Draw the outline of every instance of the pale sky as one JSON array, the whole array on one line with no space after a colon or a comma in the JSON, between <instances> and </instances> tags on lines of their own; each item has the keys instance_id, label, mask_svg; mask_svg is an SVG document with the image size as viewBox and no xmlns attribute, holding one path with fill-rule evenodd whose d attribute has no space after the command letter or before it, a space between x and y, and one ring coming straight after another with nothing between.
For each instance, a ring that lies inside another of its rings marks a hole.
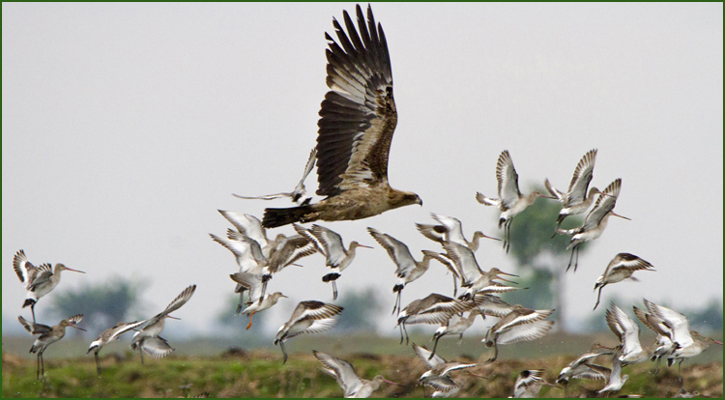
<instances>
[{"instance_id":1,"label":"pale sky","mask_svg":"<svg viewBox=\"0 0 725 400\"><path fill-rule=\"evenodd\" d=\"M229 226L217 208L262 216L264 207L292 205L285 200L271 202L236 199L231 194L260 195L293 189L316 139L319 107L325 93L325 32L332 32L332 16L341 19L343 10L354 11L354 3L278 4L82 4L2 3L2 308L4 318L31 317L28 309L20 310L25 294L12 269L13 254L23 248L33 264L62 262L87 274L64 273L58 292L124 275L149 282L144 298L149 317L162 309L190 283L199 285L195 295L176 315L184 329L206 334L235 285L227 276L238 269L230 252L210 240L208 233L223 235ZM617 252L631 252L651 262L658 272L639 273L640 283L618 283L604 289L602 301L613 295L628 301L622 309L641 304L642 297L686 310L723 296L723 4L431 4L373 4L374 14L385 30L390 51L399 119L390 155L389 180L393 187L418 193L424 203L363 220L320 224L376 249L362 249L337 283L341 296L357 287L375 286L383 303L379 331L393 334L394 264L366 231L368 225L406 242L417 259L421 249L441 249L417 233L414 222L431 223L430 212L458 217L468 238L476 229L498 237L497 210L476 203L475 191L496 196L495 165L501 150L510 150L524 192L548 179L565 190L578 159L591 148L599 149L592 185L601 188L622 177L622 191L615 210L633 220L611 219L607 229L580 258L578 272L567 274L567 318L586 319L596 298L593 283ZM315 255L299 261L305 268L288 268L270 281L270 289L291 296L266 313L280 325L299 300L331 301L331 288L320 279L326 273L323 257ZM403 290L403 306L434 291L451 296L451 278L435 263L426 275ZM476 254L481 267L514 270L514 259L505 255L499 243L484 242ZM40 300L36 309L41 316L55 294ZM310 193L317 187L315 173L306 180ZM294 233L290 225L268 233Z\"/></svg>"}]
</instances>

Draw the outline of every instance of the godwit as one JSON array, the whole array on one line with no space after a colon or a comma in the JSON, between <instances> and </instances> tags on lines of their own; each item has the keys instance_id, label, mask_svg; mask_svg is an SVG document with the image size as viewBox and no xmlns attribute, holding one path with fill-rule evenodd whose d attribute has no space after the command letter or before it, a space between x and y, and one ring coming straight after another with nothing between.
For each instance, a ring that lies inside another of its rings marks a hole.
<instances>
[{"instance_id":1,"label":"godwit","mask_svg":"<svg viewBox=\"0 0 725 400\"><path fill-rule=\"evenodd\" d=\"M242 214L232 211L218 210L222 215L226 219L241 233L257 242L262 250L265 257L269 257L273 243L267 239L266 231L259 219L252 215L248 214Z\"/></svg>"},{"instance_id":2,"label":"godwit","mask_svg":"<svg viewBox=\"0 0 725 400\"><path fill-rule=\"evenodd\" d=\"M146 321L139 321L128 323L121 322L117 323L114 327L104 330L98 338L91 343L88 349L87 354L94 350L94 354L97 367L97 373L100 377L101 371L99 357L98 355L104 345L116 340L124 333L136 328L144 323Z\"/></svg>"},{"instance_id":3,"label":"godwit","mask_svg":"<svg viewBox=\"0 0 725 400\"><path fill-rule=\"evenodd\" d=\"M394 130L397 123L397 113L393 95L393 83L388 49L382 26L376 25L370 6L367 11L367 25L359 4L356 8L359 34L347 12L343 12L348 35L334 18L333 23L340 45L327 33L328 46L327 84L330 89L321 105L317 146L318 157L317 170L319 187L316 194L327 197L317 203L291 208L266 208L262 224L269 228L296 222L351 220L371 217L396 208L416 204L422 205L422 201L417 194L390 188L388 181L388 158Z\"/></svg>"},{"instance_id":4,"label":"godwit","mask_svg":"<svg viewBox=\"0 0 725 400\"><path fill-rule=\"evenodd\" d=\"M474 295L479 292L494 293L502 293L518 289L503 285L493 280L497 279L512 283L517 283L500 277L499 275L516 276L516 275L504 272L495 267L484 273L480 268L473 252L467 247L454 242L447 242L442 245L446 251L446 257L452 261L462 280L461 286L467 288L466 292L458 298L464 300L475 299Z\"/></svg>"},{"instance_id":5,"label":"godwit","mask_svg":"<svg viewBox=\"0 0 725 400\"><path fill-rule=\"evenodd\" d=\"M167 314L177 310L187 302L195 292L196 285L191 285L179 294L164 310L153 317L145 321L133 336L131 346L132 350L138 350L143 364L143 351L153 358L161 358L167 355L174 350L163 337L157 336L163 331L165 324L165 318L177 319Z\"/></svg>"},{"instance_id":6,"label":"godwit","mask_svg":"<svg viewBox=\"0 0 725 400\"><path fill-rule=\"evenodd\" d=\"M400 313L401 299L401 294L405 285L421 277L429 268L430 261L433 257L429 251L423 250L424 255L422 261L416 261L413 257L407 245L391 236L383 233L373 228L367 227L368 231L373 238L387 251L390 257L397 266L396 273L398 281L393 288L393 292L397 294L395 304L393 310L393 314Z\"/></svg>"},{"instance_id":7,"label":"godwit","mask_svg":"<svg viewBox=\"0 0 725 400\"><path fill-rule=\"evenodd\" d=\"M270 250L269 261L263 269L263 281L260 302L265 296L267 284L274 274L278 273L287 266L291 265L300 266L294 263L299 259L315 253L319 250L315 242L302 235L295 235L288 237L278 235L275 241L274 248Z\"/></svg>"},{"instance_id":8,"label":"godwit","mask_svg":"<svg viewBox=\"0 0 725 400\"><path fill-rule=\"evenodd\" d=\"M633 306L634 313L641 322L651 330L655 332L657 336L651 347L652 361L655 361L656 365L655 369L652 373L656 374L659 370L659 361L668 356L678 347L672 340L674 336L672 329L666 324L664 320L653 314Z\"/></svg>"},{"instance_id":9,"label":"godwit","mask_svg":"<svg viewBox=\"0 0 725 400\"><path fill-rule=\"evenodd\" d=\"M478 366L476 363L463 363L456 361L448 362L438 355L434 355L424 347L417 346L414 342L412 346L416 354L426 365L429 369L417 380L421 384L430 386L438 391L447 392L461 387L451 379L449 375L451 371L466 369ZM471 375L484 378L483 376L473 374Z\"/></svg>"},{"instance_id":10,"label":"godwit","mask_svg":"<svg viewBox=\"0 0 725 400\"><path fill-rule=\"evenodd\" d=\"M439 339L446 335L459 335L459 345L462 340L463 334L473 323L477 315L481 315L485 320L485 316L477 310L471 310L467 318L460 314L454 314L443 324L437 329L433 336L433 340L435 340L433 349L429 357L430 360L435 355Z\"/></svg>"},{"instance_id":11,"label":"godwit","mask_svg":"<svg viewBox=\"0 0 725 400\"><path fill-rule=\"evenodd\" d=\"M621 375L622 363L619 356L616 351L612 358L612 362L611 371L608 378L607 383L605 387L598 391L598 393L606 393L607 398L610 393L620 390L629 377L628 375Z\"/></svg>"},{"instance_id":12,"label":"godwit","mask_svg":"<svg viewBox=\"0 0 725 400\"><path fill-rule=\"evenodd\" d=\"M538 339L546 334L553 327L554 321L543 321L555 311L554 309L546 310L537 310L529 309L517 304L513 306L512 311L501 319L489 329L485 338L481 340L485 343L486 347L494 347L494 356L487 361L492 362L496 360L498 355L498 345L508 344L526 340L527 341Z\"/></svg>"},{"instance_id":13,"label":"godwit","mask_svg":"<svg viewBox=\"0 0 725 400\"><path fill-rule=\"evenodd\" d=\"M441 244L448 241L457 243L465 246L475 252L478 248L480 239L485 238L499 241L500 239L488 236L479 231L475 231L471 241L466 240L463 234L461 221L456 218L443 216L431 212L432 217L441 225L416 224L417 229L426 237Z\"/></svg>"},{"instance_id":14,"label":"godwit","mask_svg":"<svg viewBox=\"0 0 725 400\"><path fill-rule=\"evenodd\" d=\"M608 380L611 372L609 368L599 365L591 363L593 359L599 356L613 354L613 349L607 348L595 342L591 347L590 351L582 355L564 367L558 376L556 383L564 386L565 392L565 397L568 397L567 391L569 379Z\"/></svg>"},{"instance_id":15,"label":"godwit","mask_svg":"<svg viewBox=\"0 0 725 400\"><path fill-rule=\"evenodd\" d=\"M538 197L552 198L537 191L534 191L527 196L523 196L520 191L518 185L518 177L508 150L504 150L499 157L497 164L496 173L498 184L498 199L489 198L479 192L476 193L476 198L479 203L489 206L497 206L501 212L499 223L499 228L504 227L504 247L508 253L510 246L510 229L513 218L535 202Z\"/></svg>"},{"instance_id":16,"label":"godwit","mask_svg":"<svg viewBox=\"0 0 725 400\"><path fill-rule=\"evenodd\" d=\"M255 268L264 268L267 264L267 260L262 253L259 243L243 234L236 231L228 230L227 234L228 238L220 237L210 233L210 237L216 242L220 244L232 252L239 267L239 272L248 272ZM240 297L236 313L240 314L242 310L244 302L244 292L247 288L238 284L235 289L234 293L238 293Z\"/></svg>"},{"instance_id":17,"label":"godwit","mask_svg":"<svg viewBox=\"0 0 725 400\"><path fill-rule=\"evenodd\" d=\"M349 398L368 398L373 392L377 390L382 382L397 385L397 383L388 380L382 375L377 375L371 380L361 379L356 373L354 368L348 361L320 352L313 350L313 354L325 367L322 371L335 378L337 382L344 391L344 397Z\"/></svg>"},{"instance_id":18,"label":"godwit","mask_svg":"<svg viewBox=\"0 0 725 400\"><path fill-rule=\"evenodd\" d=\"M243 272L239 272L230 275L231 279L247 289L250 293L246 308L241 313L249 316L249 323L246 330L251 329L253 314L260 312L270 308L276 304L281 297L288 298L280 292L276 292L270 295L266 295L259 301L262 295L263 275L260 270L257 274L251 271Z\"/></svg>"},{"instance_id":19,"label":"godwit","mask_svg":"<svg viewBox=\"0 0 725 400\"><path fill-rule=\"evenodd\" d=\"M619 253L611 260L603 274L595 282L594 290L600 289L594 309L596 309L600 301L601 291L605 285L619 282L628 278L634 281L639 281L631 275L636 271L641 270L655 271L654 267L648 262L635 255L628 253Z\"/></svg>"},{"instance_id":20,"label":"godwit","mask_svg":"<svg viewBox=\"0 0 725 400\"><path fill-rule=\"evenodd\" d=\"M681 364L685 359L694 357L698 355L708 348L713 343L722 345L722 343L711 338L702 336L698 332L689 330L689 321L684 315L665 307L656 304L644 299L645 305L649 312L664 320L665 324L672 329L672 340L676 345L676 349L669 354L667 359L668 365L672 365L675 361L679 361L678 366L678 372L680 381L682 381L681 370Z\"/></svg>"},{"instance_id":21,"label":"godwit","mask_svg":"<svg viewBox=\"0 0 725 400\"><path fill-rule=\"evenodd\" d=\"M335 325L336 321L334 317L338 315L343 311L343 307L336 305L313 300L300 302L293 312L289 320L279 328L274 341L274 345L279 344L283 354L283 364L286 363L288 356L284 346L284 342L302 333L316 333L324 331L331 328Z\"/></svg>"},{"instance_id":22,"label":"godwit","mask_svg":"<svg viewBox=\"0 0 725 400\"><path fill-rule=\"evenodd\" d=\"M570 260L566 270L567 272L571 266L575 251L576 253L576 261L574 267L575 272L578 264L578 252L581 245L586 242L594 240L600 237L607 225L609 216L615 216L629 220L631 219L618 214L613 211L620 192L621 184L621 179L618 178L605 188L604 192L599 195L593 208L586 217L582 226L578 228L567 230L558 229L557 232L564 234L571 235L570 244L566 247L572 249Z\"/></svg>"},{"instance_id":23,"label":"godwit","mask_svg":"<svg viewBox=\"0 0 725 400\"><path fill-rule=\"evenodd\" d=\"M30 349L30 353L37 353L37 372L36 379L40 380L41 370L44 376L44 365L43 354L47 347L63 338L65 334L65 329L69 326L84 331L86 330L75 325L83 319L82 313L69 318L61 320L59 324L52 327L45 325L27 321L21 315L17 318L27 331L34 335L39 335Z\"/></svg>"},{"instance_id":24,"label":"godwit","mask_svg":"<svg viewBox=\"0 0 725 400\"><path fill-rule=\"evenodd\" d=\"M52 270L50 264L43 264L38 267L36 267L28 261L24 252L21 248L15 255L13 259L13 267L19 279L27 291L26 298L22 307L30 306L33 318L33 322L35 322L34 308L40 298L46 295L50 292L59 284L62 271L71 271L85 274L85 272L69 268L59 262Z\"/></svg>"},{"instance_id":25,"label":"godwit","mask_svg":"<svg viewBox=\"0 0 725 400\"><path fill-rule=\"evenodd\" d=\"M335 232L327 228L314 224L309 230L304 228L299 225L295 225L295 228L299 234L316 243L319 251L325 255L326 259L326 266L331 268L331 272L323 276L323 282L331 282L333 290L333 300L336 300L338 293L336 285L336 280L341 276L341 272L347 268L352 262L356 253L356 248L360 247L365 248L372 248L372 247L360 244L356 241L350 242L346 251L341 236Z\"/></svg>"},{"instance_id":26,"label":"godwit","mask_svg":"<svg viewBox=\"0 0 725 400\"><path fill-rule=\"evenodd\" d=\"M524 370L518 375L514 385L513 398L535 398L539 397L539 393L544 384L549 386L558 387L548 382L543 378L544 372L543 370Z\"/></svg>"},{"instance_id":27,"label":"godwit","mask_svg":"<svg viewBox=\"0 0 725 400\"><path fill-rule=\"evenodd\" d=\"M612 302L609 309L606 312L606 320L608 325L612 331L618 338L620 342L620 350L618 356L618 360L626 364L636 363L649 360L650 356L649 352L642 348L639 339L639 326L623 311Z\"/></svg>"},{"instance_id":28,"label":"godwit","mask_svg":"<svg viewBox=\"0 0 725 400\"><path fill-rule=\"evenodd\" d=\"M233 196L244 199L255 199L270 200L285 197L289 197L294 203L298 202L300 198L306 194L306 190L304 182L313 168L316 161L316 149L312 148L301 179L292 192L285 192L261 196L244 196L233 194ZM306 204L312 199L307 197L302 204Z\"/></svg>"},{"instance_id":29,"label":"godwit","mask_svg":"<svg viewBox=\"0 0 725 400\"><path fill-rule=\"evenodd\" d=\"M556 235L556 231L567 216L585 213L591 205L595 195L600 193L599 189L592 187L587 194L588 187L593 177L593 171L596 159L597 149L592 149L583 156L576 167L567 192L563 193L552 186L547 178L545 181L545 186L552 196L563 203L563 207L560 211L557 220L557 225L552 238Z\"/></svg>"},{"instance_id":30,"label":"godwit","mask_svg":"<svg viewBox=\"0 0 725 400\"><path fill-rule=\"evenodd\" d=\"M471 305L449 297L434 293L422 299L415 300L409 304L399 313L397 323L401 331L401 345L403 341L403 332L405 332L406 344L409 342L407 332L405 325L410 324L422 323L431 324L442 324L448 320L453 314L464 312L469 310Z\"/></svg>"}]
</instances>

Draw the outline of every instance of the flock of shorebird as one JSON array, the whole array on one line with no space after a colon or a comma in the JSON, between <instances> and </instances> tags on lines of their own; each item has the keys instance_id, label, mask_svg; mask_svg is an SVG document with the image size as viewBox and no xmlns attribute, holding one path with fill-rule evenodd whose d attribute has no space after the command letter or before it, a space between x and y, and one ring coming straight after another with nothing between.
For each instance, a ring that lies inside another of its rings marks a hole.
<instances>
[{"instance_id":1,"label":"flock of shorebird","mask_svg":"<svg viewBox=\"0 0 725 400\"><path fill-rule=\"evenodd\" d=\"M388 155L397 118L388 48L382 26L375 22L370 6L366 15L356 6L357 27L348 13L343 11L345 29L333 18L336 40L327 33L327 93L321 105L317 144L310 154L301 179L293 191L264 196L234 196L245 199L266 200L288 198L298 205L290 208L267 208L261 221L254 215L218 210L232 225L225 236L209 235L234 255L239 270L229 276L236 284L235 293L239 294L238 314L249 315L249 330L254 314L272 308L285 294L267 291L270 280L288 266L297 266L298 259L320 252L329 270L321 279L332 284L332 301L338 299L337 281L354 260L357 248L371 248L352 240L346 248L340 235L321 225L302 226L306 222L355 220L374 216L393 209L423 202L417 194L390 188L387 177ZM402 341L409 343L406 326L413 324L437 324L432 351L412 343L413 351L429 368L417 381L434 389L433 397L455 397L462 387L450 375L456 371L473 368L482 364L447 361L435 352L440 338L448 335L461 337L479 316L498 318L481 341L494 352L487 364L498 359L498 346L540 338L551 330L555 322L546 319L556 310L539 310L506 303L497 295L519 289L516 282L503 278L518 276L495 268L483 271L474 255L482 238L498 240L477 231L469 242L464 236L460 219L432 214L435 224L415 224L420 233L441 245L443 252L422 250L423 258L418 262L404 242L369 226L370 236L386 250L396 267L394 312ZM620 390L629 377L621 374L623 366L638 362L666 359L669 365L698 355L712 343L723 344L690 330L686 316L644 299L645 309L632 307L637 318L658 335L655 343L644 347L639 343L639 325L612 302L606 314L607 323L619 339L619 345L609 348L597 344L562 370L554 384L544 381L542 370L524 370L515 381L514 397L536 397L543 384L565 388L570 379L601 379L607 382L599 392L608 394ZM558 190L546 179L545 185L550 195L535 192L522 196L510 152L502 151L497 163L498 199L475 193L477 202L500 209L499 228L503 228L503 248L509 252L511 222L540 197L559 200L563 204L553 231L570 236L571 257L566 269L577 269L580 246L601 236L611 216L626 218L613 211L621 189L621 179L616 179L602 191L589 187L598 150L592 149L579 160L566 193ZM63 338L67 325L77 329L83 315L72 316L53 327L35 323L35 303L58 284L62 270L82 272L57 264L53 271L48 264L33 267L20 249L12 264L28 292L24 307L31 306L33 322L18 317L27 330L38 337L30 351L38 353L38 378L44 369L42 355L47 346ZM104 331L90 346L87 353L94 352L98 375L101 371L98 354L105 344L118 339L124 332L135 331L130 348L158 359L174 350L160 335L169 316L192 297L197 285L189 286L157 315L144 321L122 322ZM283 365L288 359L284 342L300 334L321 332L333 327L344 307L317 300L301 301L273 339L283 352ZM380 375L369 381L359 377L350 363L332 355L312 351L327 373L336 379L347 397L367 397L384 382L392 383ZM446 267L453 277L453 297L435 293L402 307L401 298L404 287L424 275L433 259ZM595 283L597 309L603 287L630 278L638 270L654 271L652 264L632 254L618 253ZM316 165L319 185L316 194L325 198L313 204L303 183ZM295 234L268 239L266 229L292 224ZM581 227L565 230L559 228L567 216L587 214ZM592 363L597 356L611 359L610 368Z\"/></svg>"}]
</instances>

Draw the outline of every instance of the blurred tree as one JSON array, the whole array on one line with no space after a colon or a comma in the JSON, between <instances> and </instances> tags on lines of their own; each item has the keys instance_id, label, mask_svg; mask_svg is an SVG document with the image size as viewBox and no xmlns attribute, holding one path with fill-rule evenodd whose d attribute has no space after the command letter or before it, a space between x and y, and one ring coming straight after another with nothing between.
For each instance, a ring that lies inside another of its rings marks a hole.
<instances>
[{"instance_id":1,"label":"blurred tree","mask_svg":"<svg viewBox=\"0 0 725 400\"><path fill-rule=\"evenodd\" d=\"M566 325L563 319L564 303L563 305L564 275L571 251L566 249L570 240L570 236L558 234L552 238L556 224L556 220L561 207L561 202L545 199L539 199L513 220L511 230L511 252L518 264L517 273L522 276L516 280L523 286L530 289L512 292L502 296L508 302L521 304L526 307L540 309L552 307L558 309L554 316L560 329L566 331ZM569 229L574 227L581 226L583 219L578 216L571 216L566 219L562 225L562 229ZM530 189L545 193L546 189L539 187ZM586 244L581 247L581 251L586 251Z\"/></svg>"},{"instance_id":2,"label":"blurred tree","mask_svg":"<svg viewBox=\"0 0 725 400\"><path fill-rule=\"evenodd\" d=\"M338 304L345 309L340 315L335 329L337 332L342 331L374 331L377 325L376 320L378 313L382 308L379 298L376 294L374 288L370 287L362 290L352 292L346 291Z\"/></svg>"},{"instance_id":3,"label":"blurred tree","mask_svg":"<svg viewBox=\"0 0 725 400\"><path fill-rule=\"evenodd\" d=\"M104 283L81 286L80 288L69 291L58 293L49 309L51 313L60 318L67 318L76 314L84 314L82 324L93 334L113 326L120 321L128 322L127 318L134 313L141 293L145 288L143 284L122 277L114 277Z\"/></svg>"},{"instance_id":4,"label":"blurred tree","mask_svg":"<svg viewBox=\"0 0 725 400\"><path fill-rule=\"evenodd\" d=\"M704 328L714 332L721 332L723 329L723 314L722 299L712 298L703 308L684 313L690 320L690 326L696 329L700 329Z\"/></svg>"}]
</instances>

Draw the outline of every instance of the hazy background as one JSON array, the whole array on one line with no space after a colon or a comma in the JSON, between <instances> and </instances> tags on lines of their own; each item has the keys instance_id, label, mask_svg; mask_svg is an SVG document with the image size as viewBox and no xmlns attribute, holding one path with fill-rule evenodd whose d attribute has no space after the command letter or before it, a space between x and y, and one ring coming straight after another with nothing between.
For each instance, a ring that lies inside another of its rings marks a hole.
<instances>
[{"instance_id":1,"label":"hazy background","mask_svg":"<svg viewBox=\"0 0 725 400\"><path fill-rule=\"evenodd\" d=\"M2 271L3 332L18 329L24 292L12 269L13 254L22 248L34 264L63 262L88 274L64 273L60 286L36 306L39 322L57 324L46 311L59 292L121 276L147 282L141 319L159 312L190 283L199 285L193 299L174 315L184 320L168 324L170 332L213 334L217 314L225 307L235 284L227 276L238 269L230 252L210 240L208 233L223 235L229 225L217 208L261 216L265 207L291 204L234 199L230 193L258 195L293 189L316 138L319 107L325 93L325 32L332 32L331 19L354 9L354 3L277 4L2 4ZM640 283L620 283L604 289L602 309L610 295L626 300L622 309L641 304L641 297L682 309L696 308L723 293L723 4L465 4L373 4L374 16L384 27L390 50L399 120L391 151L389 176L392 187L417 192L425 203L364 220L321 224L341 233L346 243L354 239L377 248L361 251L337 283L341 295L373 285L383 305L377 330L394 335L395 317L388 315L393 304L394 264L365 230L370 225L407 243L417 259L421 249L440 249L417 232L414 222L431 223L430 212L459 217L468 238L475 229L498 237L498 211L476 203L475 192L496 196L495 163L502 149L510 150L524 193L548 177L557 188L566 189L575 165L587 150L599 148L593 184L602 189L617 177L623 180L617 211L633 220L612 219L605 233L580 257L578 273L566 275L566 314L573 330L591 314L594 282L617 252L631 252L651 262L659 271L639 273ZM332 301L331 288L320 280L325 271L323 257L315 255L299 261L305 268L289 268L270 281L270 289L291 297L265 313L272 327L283 323L299 300ZM451 295L451 279L442 266L433 264L429 273L403 290L403 305L434 292ZM483 242L476 255L482 267L515 270L513 258L504 254L499 243ZM311 193L317 187L314 174L306 182ZM290 226L268 232L292 234Z\"/></svg>"}]
</instances>

